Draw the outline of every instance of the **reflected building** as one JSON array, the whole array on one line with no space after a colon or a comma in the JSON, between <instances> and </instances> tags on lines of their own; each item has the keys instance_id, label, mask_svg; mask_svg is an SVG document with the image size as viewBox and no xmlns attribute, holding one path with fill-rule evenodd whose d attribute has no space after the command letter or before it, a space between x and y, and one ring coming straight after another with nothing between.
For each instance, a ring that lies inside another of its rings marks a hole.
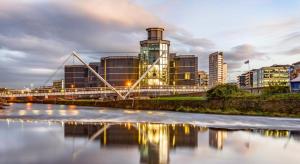
<instances>
[{"instance_id":1,"label":"reflected building","mask_svg":"<svg viewBox=\"0 0 300 164\"><path fill-rule=\"evenodd\" d=\"M258 133L266 137L281 138L289 137L290 135L290 131L286 130L253 130L253 132Z\"/></svg>"},{"instance_id":2,"label":"reflected building","mask_svg":"<svg viewBox=\"0 0 300 164\"><path fill-rule=\"evenodd\" d=\"M92 135L95 139L100 141L101 149L112 147L119 147L124 146L129 147L133 146L138 148L140 152L140 163L159 164L165 164L170 162L169 154L171 149L176 149L177 147L181 147L196 148L198 145L198 127L187 125L179 125L153 124L140 123L134 124L128 123L111 125L107 124L98 125L92 124L75 124L71 122L67 122L64 127L65 137L67 138L72 137L83 137L92 138ZM98 133L100 134L96 138L94 135ZM102 130L104 132L99 133Z\"/></svg>"},{"instance_id":3,"label":"reflected building","mask_svg":"<svg viewBox=\"0 0 300 164\"><path fill-rule=\"evenodd\" d=\"M227 137L227 131L223 130L213 129L209 129L209 146L216 149L221 150L223 149L225 140Z\"/></svg>"}]
</instances>

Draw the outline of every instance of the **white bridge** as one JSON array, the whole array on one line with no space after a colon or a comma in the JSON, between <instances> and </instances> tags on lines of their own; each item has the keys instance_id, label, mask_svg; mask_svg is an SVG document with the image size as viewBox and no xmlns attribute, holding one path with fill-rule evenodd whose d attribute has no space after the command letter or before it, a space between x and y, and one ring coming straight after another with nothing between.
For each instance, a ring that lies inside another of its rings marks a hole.
<instances>
[{"instance_id":1,"label":"white bridge","mask_svg":"<svg viewBox=\"0 0 300 164\"><path fill-rule=\"evenodd\" d=\"M115 91L111 90L107 90L107 88L102 87L100 88L84 88L68 89L60 91L58 90L47 89L36 91L30 91L30 92L22 90L15 90L5 93L0 93L0 97L4 98L23 97L40 97L61 96L65 96L86 95L98 95L115 94ZM151 95L166 95L181 94L198 93L205 92L207 88L192 86L179 86L175 87L165 86L166 87L153 88L155 87L141 88L137 88L131 91L132 94ZM116 88L116 89L119 93L124 94L128 93L129 89L124 87L122 88Z\"/></svg>"},{"instance_id":2,"label":"white bridge","mask_svg":"<svg viewBox=\"0 0 300 164\"><path fill-rule=\"evenodd\" d=\"M64 96L87 95L97 95L116 94L118 98L124 99L128 98L131 94L138 93L142 95L161 95L184 94L201 92L205 92L206 88L194 86L166 86L154 87L142 88L138 87L140 82L145 78L148 73L154 66L156 64L160 61L161 56L158 57L154 62L140 77L132 86L128 87L121 87L123 88L114 87L111 85L93 69L86 63L83 60L76 52L72 52L65 62L72 56L76 58L83 64L101 81L106 85L102 88L69 88L64 90L44 89L40 89L32 91L16 90L4 93L0 93L0 97L4 98L21 97L39 97L60 96Z\"/></svg>"}]
</instances>

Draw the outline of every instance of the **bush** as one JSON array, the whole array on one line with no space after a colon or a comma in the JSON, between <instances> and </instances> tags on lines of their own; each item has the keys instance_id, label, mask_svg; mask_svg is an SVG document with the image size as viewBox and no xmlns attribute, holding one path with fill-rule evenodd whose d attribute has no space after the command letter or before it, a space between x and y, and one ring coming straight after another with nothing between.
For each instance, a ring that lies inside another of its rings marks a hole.
<instances>
[{"instance_id":1,"label":"bush","mask_svg":"<svg viewBox=\"0 0 300 164\"><path fill-rule=\"evenodd\" d=\"M248 92L244 91L240 89L235 85L231 84L221 84L223 85L219 85L207 91L207 95L208 99L223 98L223 99L231 97L244 97L252 95Z\"/></svg>"}]
</instances>

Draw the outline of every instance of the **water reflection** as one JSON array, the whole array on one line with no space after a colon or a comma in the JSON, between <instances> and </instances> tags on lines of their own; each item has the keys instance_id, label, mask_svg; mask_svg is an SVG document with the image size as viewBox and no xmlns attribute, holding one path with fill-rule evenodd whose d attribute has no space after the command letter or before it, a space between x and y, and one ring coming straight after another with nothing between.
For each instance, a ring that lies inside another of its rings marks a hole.
<instances>
[{"instance_id":1,"label":"water reflection","mask_svg":"<svg viewBox=\"0 0 300 164\"><path fill-rule=\"evenodd\" d=\"M18 163L25 158L29 158L30 163L44 163L45 159L49 163L140 163L158 164L177 163L197 163L202 160L205 163L216 163L227 160L227 163L238 163L242 160L246 160L250 163L263 163L262 161L269 163L273 163L281 159L287 163L293 163L300 160L299 156L294 153L300 151L300 131L272 130L233 130L201 127L188 124L166 124L144 123L120 123L98 122L91 123L71 121L63 122L6 119L6 121L0 121L0 140L4 143L9 143L3 146L0 145L0 163ZM40 151L46 151L42 157ZM16 150L17 145L21 146ZM24 155L25 152L30 158Z\"/></svg>"},{"instance_id":2,"label":"water reflection","mask_svg":"<svg viewBox=\"0 0 300 164\"><path fill-rule=\"evenodd\" d=\"M64 125L64 133L66 138L74 138L85 137L89 138L89 141L94 140L98 140L100 149L104 149L126 147L136 147L139 149L140 163L158 164L157 163L163 164L170 163L170 152L174 149L181 149L183 148L194 149L198 148L198 137L201 133L205 134L208 133L208 143L210 148L222 151L226 145L226 141L232 132L240 132L236 130L216 129L211 129L185 124L175 125L140 123L134 123L114 124L110 123L92 124L79 124L72 122L66 122ZM250 149L251 140L250 135L256 134L264 137L277 138L286 138L286 143L282 147L287 147L291 138L296 138L299 142L300 132L296 131L276 130L248 130L249 138L245 140L241 146L243 146L247 149ZM76 157L81 154L79 152Z\"/></svg>"},{"instance_id":3,"label":"water reflection","mask_svg":"<svg viewBox=\"0 0 300 164\"><path fill-rule=\"evenodd\" d=\"M170 149L173 149L177 147L186 147L193 148L197 147L197 135L199 128L194 126L186 125L175 126L175 125L156 124L140 123L133 124L129 123L123 124L96 124L98 125L90 124L76 124L73 122L68 122L64 124L65 130L64 128L65 137L84 137L93 138L100 141L100 147L103 149L111 147L130 146L138 146L140 153L140 163L151 163L155 164L159 163L163 164L165 163L169 163L169 159ZM201 128L202 131L208 128ZM102 130L104 132L97 133ZM94 136L98 133L98 136Z\"/></svg>"},{"instance_id":4,"label":"water reflection","mask_svg":"<svg viewBox=\"0 0 300 164\"><path fill-rule=\"evenodd\" d=\"M209 131L209 145L210 147L218 149L218 150L222 150L224 145L224 142L227 137L227 131L223 130L211 129Z\"/></svg>"}]
</instances>

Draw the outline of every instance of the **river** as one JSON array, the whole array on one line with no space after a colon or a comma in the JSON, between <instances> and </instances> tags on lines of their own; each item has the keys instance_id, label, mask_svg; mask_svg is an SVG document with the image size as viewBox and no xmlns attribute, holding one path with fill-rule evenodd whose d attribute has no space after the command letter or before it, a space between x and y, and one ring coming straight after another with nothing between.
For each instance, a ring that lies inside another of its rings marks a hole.
<instances>
[{"instance_id":1,"label":"river","mask_svg":"<svg viewBox=\"0 0 300 164\"><path fill-rule=\"evenodd\" d=\"M213 115L159 111L147 111L118 109L95 107L85 107L69 105L58 105L36 104L26 103L28 104L12 104L4 110L0 110L0 163L26 163L30 164L47 163L99 163L103 164L118 163L128 164L141 163L186 163L190 164L199 163L299 163L300 159L298 152L300 152L300 119L287 118Z\"/></svg>"}]
</instances>

